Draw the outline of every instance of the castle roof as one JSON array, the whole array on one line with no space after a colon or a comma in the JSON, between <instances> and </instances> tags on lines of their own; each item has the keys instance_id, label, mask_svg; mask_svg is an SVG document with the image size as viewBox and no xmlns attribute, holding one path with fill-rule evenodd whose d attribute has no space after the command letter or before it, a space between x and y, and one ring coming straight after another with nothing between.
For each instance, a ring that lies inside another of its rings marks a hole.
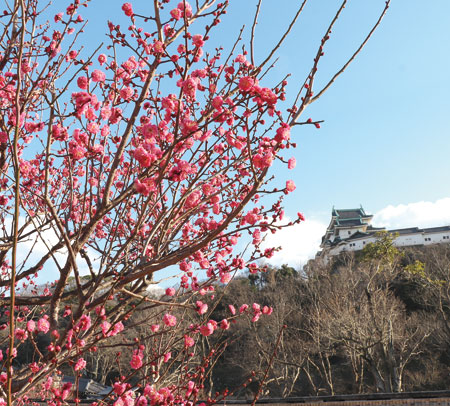
<instances>
[{"instance_id":1,"label":"castle roof","mask_svg":"<svg viewBox=\"0 0 450 406\"><path fill-rule=\"evenodd\" d=\"M422 241L426 244L446 242L450 244L450 225L435 227L429 227L425 228L413 227L392 229L388 230L384 227L373 227L370 223L373 216L366 213L362 207L353 209L336 209L333 207L330 223L324 235L320 246L322 250L317 255L325 255L330 250L342 246L353 243L349 246L354 247L357 240L364 240L363 245L368 241L373 241L377 232L383 231L400 237L407 236L407 239L402 239L400 245L404 246L411 245L420 245ZM357 244L359 250L362 246L361 244ZM438 236L431 236L434 232ZM446 234L441 236L437 233Z\"/></svg>"},{"instance_id":2,"label":"castle roof","mask_svg":"<svg viewBox=\"0 0 450 406\"><path fill-rule=\"evenodd\" d=\"M332 213L332 218L325 234L322 238L322 247L339 244L342 240L339 236L338 229L344 229L359 228L363 227L367 230L371 227L369 224L373 216L367 214L361 205L361 208L347 209L335 209L333 206Z\"/></svg>"}]
</instances>

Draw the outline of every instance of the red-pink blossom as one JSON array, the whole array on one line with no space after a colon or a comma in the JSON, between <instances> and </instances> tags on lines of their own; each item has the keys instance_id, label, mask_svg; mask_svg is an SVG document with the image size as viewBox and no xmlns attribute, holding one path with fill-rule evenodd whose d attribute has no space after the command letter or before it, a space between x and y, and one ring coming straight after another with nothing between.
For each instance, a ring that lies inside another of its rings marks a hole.
<instances>
[{"instance_id":1,"label":"red-pink blossom","mask_svg":"<svg viewBox=\"0 0 450 406\"><path fill-rule=\"evenodd\" d=\"M259 209L253 209L253 210L248 212L245 217L245 220L248 224L253 225L257 223L261 217L262 216L258 214Z\"/></svg>"},{"instance_id":2,"label":"red-pink blossom","mask_svg":"<svg viewBox=\"0 0 450 406\"><path fill-rule=\"evenodd\" d=\"M223 98L220 96L216 96L212 101L212 106L216 109L220 109L222 107L223 103Z\"/></svg>"},{"instance_id":3,"label":"red-pink blossom","mask_svg":"<svg viewBox=\"0 0 450 406\"><path fill-rule=\"evenodd\" d=\"M127 100L131 99L134 94L134 90L130 87L127 86L127 87L122 88L119 93L121 98L125 100Z\"/></svg>"},{"instance_id":4,"label":"red-pink blossom","mask_svg":"<svg viewBox=\"0 0 450 406\"><path fill-rule=\"evenodd\" d=\"M97 134L99 130L99 126L98 123L94 122L89 122L86 127L88 132L92 134Z\"/></svg>"},{"instance_id":5,"label":"red-pink blossom","mask_svg":"<svg viewBox=\"0 0 450 406\"><path fill-rule=\"evenodd\" d=\"M278 128L276 132L276 136L274 137L275 141L279 142L280 143L284 141L286 141L290 139L290 129L289 125L285 124L282 124L282 126Z\"/></svg>"},{"instance_id":6,"label":"red-pink blossom","mask_svg":"<svg viewBox=\"0 0 450 406\"><path fill-rule=\"evenodd\" d=\"M258 321L262 313L260 312L258 312L254 314L251 320L253 322L254 322Z\"/></svg>"},{"instance_id":7,"label":"red-pink blossom","mask_svg":"<svg viewBox=\"0 0 450 406\"><path fill-rule=\"evenodd\" d=\"M100 65L103 65L107 60L107 56L104 54L100 54L98 58L98 63L99 61Z\"/></svg>"},{"instance_id":8,"label":"red-pink blossom","mask_svg":"<svg viewBox=\"0 0 450 406\"><path fill-rule=\"evenodd\" d=\"M180 20L182 16L182 11L178 8L174 8L176 9L172 9L170 12L171 17L178 21L179 20Z\"/></svg>"},{"instance_id":9,"label":"red-pink blossom","mask_svg":"<svg viewBox=\"0 0 450 406\"><path fill-rule=\"evenodd\" d=\"M196 91L198 87L200 82L198 78L190 77L187 78L187 79L181 82L181 86L186 96L194 100L195 100L196 95Z\"/></svg>"},{"instance_id":10,"label":"red-pink blossom","mask_svg":"<svg viewBox=\"0 0 450 406\"><path fill-rule=\"evenodd\" d=\"M86 362L83 358L79 358L76 364L75 363L74 369L75 371L79 371L85 368L86 366Z\"/></svg>"},{"instance_id":11,"label":"red-pink blossom","mask_svg":"<svg viewBox=\"0 0 450 406\"><path fill-rule=\"evenodd\" d=\"M106 320L101 323L102 332L104 336L108 336L111 334L109 334L111 326L111 324L107 321Z\"/></svg>"},{"instance_id":12,"label":"red-pink blossom","mask_svg":"<svg viewBox=\"0 0 450 406\"><path fill-rule=\"evenodd\" d=\"M89 315L82 315L79 321L76 325L76 329L77 328L83 331L87 331L90 328L91 324L91 319Z\"/></svg>"},{"instance_id":13,"label":"red-pink blossom","mask_svg":"<svg viewBox=\"0 0 450 406\"><path fill-rule=\"evenodd\" d=\"M89 82L87 77L85 76L80 76L79 78L78 76L77 83L78 87L83 90L88 88L88 84Z\"/></svg>"},{"instance_id":14,"label":"red-pink blossom","mask_svg":"<svg viewBox=\"0 0 450 406\"><path fill-rule=\"evenodd\" d=\"M225 330L229 329L229 323L227 319L223 319L220 323L220 327Z\"/></svg>"},{"instance_id":15,"label":"red-pink blossom","mask_svg":"<svg viewBox=\"0 0 450 406\"><path fill-rule=\"evenodd\" d=\"M163 322L164 322L166 326L171 327L175 326L177 322L177 320L175 316L168 313L163 316Z\"/></svg>"},{"instance_id":16,"label":"red-pink blossom","mask_svg":"<svg viewBox=\"0 0 450 406\"><path fill-rule=\"evenodd\" d=\"M200 315L202 315L206 313L208 309L208 305L207 304L202 302L203 301L196 301L196 305L197 313Z\"/></svg>"},{"instance_id":17,"label":"red-pink blossom","mask_svg":"<svg viewBox=\"0 0 450 406\"><path fill-rule=\"evenodd\" d=\"M111 332L111 336L115 336L116 335L124 330L124 326L122 322L119 321L113 325L113 328Z\"/></svg>"},{"instance_id":18,"label":"red-pink blossom","mask_svg":"<svg viewBox=\"0 0 450 406\"><path fill-rule=\"evenodd\" d=\"M221 274L220 281L221 283L226 284L232 279L232 274L228 272L224 272Z\"/></svg>"},{"instance_id":19,"label":"red-pink blossom","mask_svg":"<svg viewBox=\"0 0 450 406\"><path fill-rule=\"evenodd\" d=\"M45 333L47 333L48 332L50 328L50 324L46 318L44 318L46 317L39 319L37 325L38 331Z\"/></svg>"},{"instance_id":20,"label":"red-pink blossom","mask_svg":"<svg viewBox=\"0 0 450 406\"><path fill-rule=\"evenodd\" d=\"M263 253L264 257L269 258L273 257L273 256L275 252L274 248L266 248Z\"/></svg>"},{"instance_id":21,"label":"red-pink blossom","mask_svg":"<svg viewBox=\"0 0 450 406\"><path fill-rule=\"evenodd\" d=\"M182 11L184 11L185 17L190 18L192 15L192 8L190 4L186 1L185 0L179 3L178 2L177 8Z\"/></svg>"},{"instance_id":22,"label":"red-pink blossom","mask_svg":"<svg viewBox=\"0 0 450 406\"><path fill-rule=\"evenodd\" d=\"M228 304L228 307L232 315L235 315L236 314L236 310L234 306L230 304L229 306Z\"/></svg>"},{"instance_id":23,"label":"red-pink blossom","mask_svg":"<svg viewBox=\"0 0 450 406\"><path fill-rule=\"evenodd\" d=\"M94 70L92 73L91 77L94 83L95 82L104 82L106 78L106 76L104 72L100 70Z\"/></svg>"},{"instance_id":24,"label":"red-pink blossom","mask_svg":"<svg viewBox=\"0 0 450 406\"><path fill-rule=\"evenodd\" d=\"M185 335L184 338L184 344L186 348L194 346L195 342L193 338L187 335Z\"/></svg>"},{"instance_id":25,"label":"red-pink blossom","mask_svg":"<svg viewBox=\"0 0 450 406\"><path fill-rule=\"evenodd\" d=\"M78 53L76 50L72 50L67 54L66 59L66 61L69 61L75 59L77 57Z\"/></svg>"},{"instance_id":26,"label":"red-pink blossom","mask_svg":"<svg viewBox=\"0 0 450 406\"><path fill-rule=\"evenodd\" d=\"M193 36L192 39L193 44L197 47L202 47L204 44L205 43L202 35L198 34L197 34Z\"/></svg>"},{"instance_id":27,"label":"red-pink blossom","mask_svg":"<svg viewBox=\"0 0 450 406\"><path fill-rule=\"evenodd\" d=\"M249 306L246 304L242 304L244 305L241 305L239 309L239 313L241 313L241 314L245 312L248 308Z\"/></svg>"},{"instance_id":28,"label":"red-pink blossom","mask_svg":"<svg viewBox=\"0 0 450 406\"><path fill-rule=\"evenodd\" d=\"M263 154L259 153L253 156L253 163L256 168L258 168L263 169L271 166L273 162L274 158L273 154L271 152L267 152Z\"/></svg>"},{"instance_id":29,"label":"red-pink blossom","mask_svg":"<svg viewBox=\"0 0 450 406\"><path fill-rule=\"evenodd\" d=\"M134 183L134 187L135 187L137 193L141 194L144 196L149 196L150 192L150 190L146 183L144 182L142 182L138 179L136 179Z\"/></svg>"},{"instance_id":30,"label":"red-pink blossom","mask_svg":"<svg viewBox=\"0 0 450 406\"><path fill-rule=\"evenodd\" d=\"M273 308L268 306L264 306L262 310L262 313L266 315L270 315L273 311Z\"/></svg>"},{"instance_id":31,"label":"red-pink blossom","mask_svg":"<svg viewBox=\"0 0 450 406\"><path fill-rule=\"evenodd\" d=\"M271 89L267 88L261 88L259 94L261 99L266 102L270 105L272 105L276 104L277 100L277 97L275 93L273 93Z\"/></svg>"},{"instance_id":32,"label":"red-pink blossom","mask_svg":"<svg viewBox=\"0 0 450 406\"><path fill-rule=\"evenodd\" d=\"M113 385L113 387L114 393L115 393L120 396L121 395L125 392L126 388L126 384L124 383L115 382Z\"/></svg>"},{"instance_id":33,"label":"red-pink blossom","mask_svg":"<svg viewBox=\"0 0 450 406\"><path fill-rule=\"evenodd\" d=\"M137 351L135 350L131 360L130 363L131 368L133 369L137 369L141 368L143 364L143 359L142 361L143 355L141 351Z\"/></svg>"},{"instance_id":34,"label":"red-pink blossom","mask_svg":"<svg viewBox=\"0 0 450 406\"><path fill-rule=\"evenodd\" d=\"M164 43L162 41L156 40L155 41L153 44L153 51L158 54L164 52Z\"/></svg>"},{"instance_id":35,"label":"red-pink blossom","mask_svg":"<svg viewBox=\"0 0 450 406\"><path fill-rule=\"evenodd\" d=\"M33 332L36 328L36 324L33 320L29 320L26 327L29 332Z\"/></svg>"},{"instance_id":36,"label":"red-pink blossom","mask_svg":"<svg viewBox=\"0 0 450 406\"><path fill-rule=\"evenodd\" d=\"M149 153L142 147L138 147L133 153L133 157L138 161L141 166L145 167L149 167L152 163L152 159Z\"/></svg>"},{"instance_id":37,"label":"red-pink blossom","mask_svg":"<svg viewBox=\"0 0 450 406\"><path fill-rule=\"evenodd\" d=\"M296 189L295 182L292 180L288 180L287 182L286 180L286 185L285 192L286 194L291 192L295 190Z\"/></svg>"},{"instance_id":38,"label":"red-pink blossom","mask_svg":"<svg viewBox=\"0 0 450 406\"><path fill-rule=\"evenodd\" d=\"M296 159L293 157L289 159L288 164L288 169L294 169L296 165Z\"/></svg>"},{"instance_id":39,"label":"red-pink blossom","mask_svg":"<svg viewBox=\"0 0 450 406\"><path fill-rule=\"evenodd\" d=\"M85 157L86 153L86 149L75 141L71 141L70 143L69 141L69 152L73 160L80 160Z\"/></svg>"},{"instance_id":40,"label":"red-pink blossom","mask_svg":"<svg viewBox=\"0 0 450 406\"><path fill-rule=\"evenodd\" d=\"M131 3L124 3L122 6L122 10L123 10L126 16L133 16L133 11Z\"/></svg>"},{"instance_id":41,"label":"red-pink blossom","mask_svg":"<svg viewBox=\"0 0 450 406\"><path fill-rule=\"evenodd\" d=\"M15 338L21 341L23 341L27 339L28 335L28 333L23 329L17 328L15 331Z\"/></svg>"},{"instance_id":42,"label":"red-pink blossom","mask_svg":"<svg viewBox=\"0 0 450 406\"><path fill-rule=\"evenodd\" d=\"M239 89L243 92L247 92L251 91L255 83L255 81L252 77L246 76L244 77L242 77L239 81L239 86L238 84Z\"/></svg>"},{"instance_id":43,"label":"red-pink blossom","mask_svg":"<svg viewBox=\"0 0 450 406\"><path fill-rule=\"evenodd\" d=\"M214 330L213 324L209 322L202 326L200 328L200 333L204 336L208 336L212 334L213 334Z\"/></svg>"},{"instance_id":44,"label":"red-pink blossom","mask_svg":"<svg viewBox=\"0 0 450 406\"><path fill-rule=\"evenodd\" d=\"M185 205L186 208L192 208L198 206L201 200L201 192L197 190L195 191L194 191L187 197Z\"/></svg>"}]
</instances>

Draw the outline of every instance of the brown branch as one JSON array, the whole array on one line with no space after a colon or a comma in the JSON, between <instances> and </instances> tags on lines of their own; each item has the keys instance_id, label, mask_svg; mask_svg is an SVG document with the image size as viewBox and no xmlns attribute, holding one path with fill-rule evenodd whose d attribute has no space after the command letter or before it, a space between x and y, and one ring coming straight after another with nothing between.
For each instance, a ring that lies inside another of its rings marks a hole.
<instances>
[{"instance_id":1,"label":"brown branch","mask_svg":"<svg viewBox=\"0 0 450 406\"><path fill-rule=\"evenodd\" d=\"M284 34L273 49L271 51L265 60L259 65L258 66L258 71L261 71L262 67L272 58L275 53L281 46L291 31L297 20L304 8L308 0L304 0L301 5L297 12L291 21L287 29Z\"/></svg>"},{"instance_id":2,"label":"brown branch","mask_svg":"<svg viewBox=\"0 0 450 406\"><path fill-rule=\"evenodd\" d=\"M355 52L343 66L332 78L317 95L313 97L309 102L312 103L322 96L322 95L347 68L353 61L356 57L362 50L380 24L388 10L391 0L387 0L384 8L382 12L377 21L368 34L364 40Z\"/></svg>"},{"instance_id":3,"label":"brown branch","mask_svg":"<svg viewBox=\"0 0 450 406\"><path fill-rule=\"evenodd\" d=\"M277 340L274 346L274 349L265 372L264 376L259 385L258 390L251 404L252 406L256 406L255 405L260 395L263 386L267 378L268 374L273 362L278 347L281 341L282 336L284 329L288 326L284 325L283 325L280 330Z\"/></svg>"},{"instance_id":4,"label":"brown branch","mask_svg":"<svg viewBox=\"0 0 450 406\"><path fill-rule=\"evenodd\" d=\"M251 30L250 46L250 50L251 62L253 66L255 66L254 53L254 39L255 29L257 24L257 20L259 15L260 9L263 0L259 0L257 5L257 9L255 13L253 24Z\"/></svg>"}]
</instances>

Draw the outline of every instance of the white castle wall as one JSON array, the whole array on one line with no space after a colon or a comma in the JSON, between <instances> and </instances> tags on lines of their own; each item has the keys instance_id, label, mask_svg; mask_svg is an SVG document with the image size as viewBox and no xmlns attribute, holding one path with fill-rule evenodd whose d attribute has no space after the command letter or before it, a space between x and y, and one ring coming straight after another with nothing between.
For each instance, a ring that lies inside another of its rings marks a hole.
<instances>
[{"instance_id":1,"label":"white castle wall","mask_svg":"<svg viewBox=\"0 0 450 406\"><path fill-rule=\"evenodd\" d=\"M441 243L450 243L450 231L442 231L440 232L422 232L399 235L394 241L394 245L398 247L402 247L418 245L429 245ZM378 239L374 236L351 240L330 249L328 255L333 256L345 251L358 251L363 249L368 243L373 243ZM348 238L348 234L347 236L340 238Z\"/></svg>"}]
</instances>

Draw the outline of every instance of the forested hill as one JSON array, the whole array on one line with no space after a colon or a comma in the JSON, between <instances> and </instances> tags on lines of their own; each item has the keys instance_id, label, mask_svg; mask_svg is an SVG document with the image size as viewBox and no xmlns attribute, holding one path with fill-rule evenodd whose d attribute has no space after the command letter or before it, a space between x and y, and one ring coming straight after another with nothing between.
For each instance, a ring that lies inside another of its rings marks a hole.
<instances>
[{"instance_id":1,"label":"forested hill","mask_svg":"<svg viewBox=\"0 0 450 406\"><path fill-rule=\"evenodd\" d=\"M312 264L306 271L299 272L285 264L279 269L268 269L266 273L236 280L227 288L225 302L255 302L274 306L273 314L258 325L240 320L239 336L230 335L230 342L219 364L214 369L214 382L220 386L235 386L254 369L256 375L253 385L242 390L241 395L256 390L274 352L278 334L282 333L269 373L264 391L265 395L274 397L429 390L448 389L450 382L450 244L410 248L400 251L392 245L392 236L384 234L378 242L355 254L342 255L325 267Z\"/></svg>"}]
</instances>

